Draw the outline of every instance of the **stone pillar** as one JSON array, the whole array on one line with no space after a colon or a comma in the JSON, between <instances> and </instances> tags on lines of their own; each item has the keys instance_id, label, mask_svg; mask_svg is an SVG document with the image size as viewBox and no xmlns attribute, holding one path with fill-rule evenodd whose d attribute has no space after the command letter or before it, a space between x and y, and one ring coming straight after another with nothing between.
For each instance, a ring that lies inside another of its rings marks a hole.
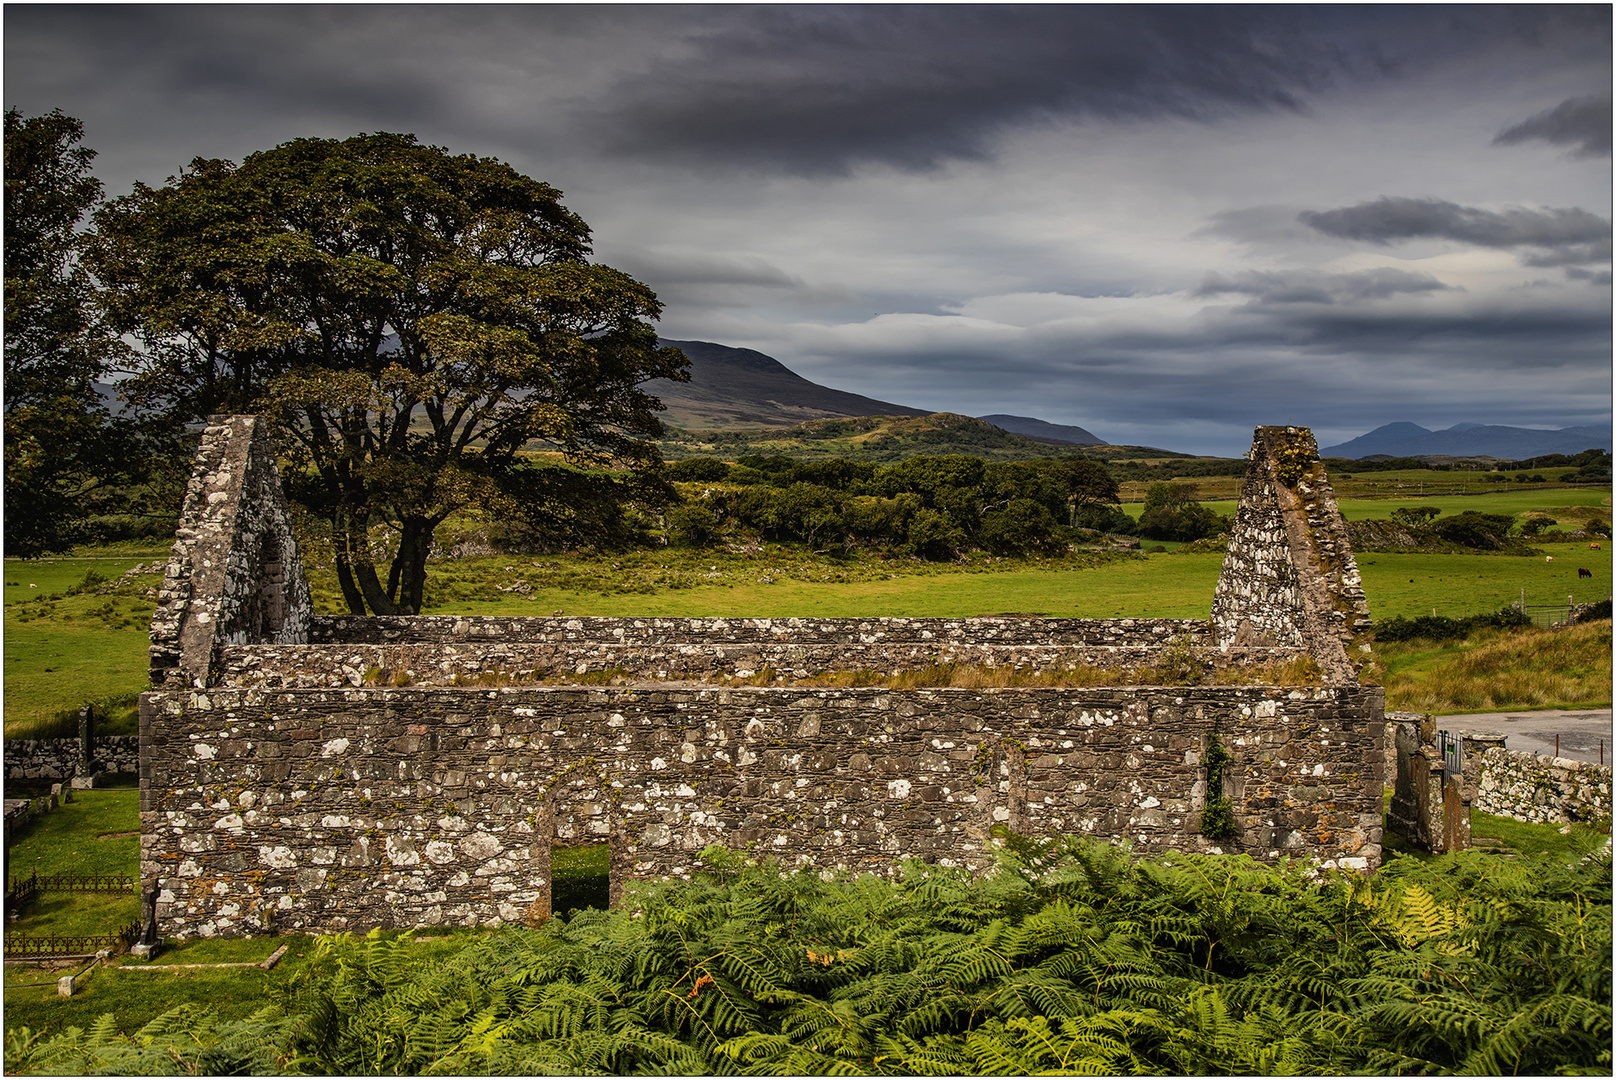
<instances>
[{"instance_id":1,"label":"stone pillar","mask_svg":"<svg viewBox=\"0 0 1616 1080\"><path fill-rule=\"evenodd\" d=\"M78 731L79 753L75 776L91 776L97 771L94 756L94 741L95 718L93 705L85 705L78 711Z\"/></svg>"}]
</instances>

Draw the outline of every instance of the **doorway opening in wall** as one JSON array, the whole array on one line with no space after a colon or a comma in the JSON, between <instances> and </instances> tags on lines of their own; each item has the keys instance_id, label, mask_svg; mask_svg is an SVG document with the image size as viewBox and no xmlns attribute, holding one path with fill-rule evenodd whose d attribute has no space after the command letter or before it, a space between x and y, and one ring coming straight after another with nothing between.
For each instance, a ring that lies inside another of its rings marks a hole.
<instances>
[{"instance_id":1,"label":"doorway opening in wall","mask_svg":"<svg viewBox=\"0 0 1616 1080\"><path fill-rule=\"evenodd\" d=\"M551 910L555 915L568 916L577 910L588 908L607 910L609 906L609 843L593 843L565 847L551 846L551 869L552 885Z\"/></svg>"}]
</instances>

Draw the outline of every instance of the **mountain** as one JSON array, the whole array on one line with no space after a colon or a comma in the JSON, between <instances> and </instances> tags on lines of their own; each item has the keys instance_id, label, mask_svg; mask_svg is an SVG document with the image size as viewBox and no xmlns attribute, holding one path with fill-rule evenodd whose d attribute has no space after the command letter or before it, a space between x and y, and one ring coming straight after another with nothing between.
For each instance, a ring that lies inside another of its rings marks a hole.
<instances>
[{"instance_id":1,"label":"mountain","mask_svg":"<svg viewBox=\"0 0 1616 1080\"><path fill-rule=\"evenodd\" d=\"M1107 445L1104 441L1081 427L1053 424L1039 419L1005 414L992 414L978 418L1010 432L1022 435L1041 442L1071 445Z\"/></svg>"},{"instance_id":2,"label":"mountain","mask_svg":"<svg viewBox=\"0 0 1616 1080\"><path fill-rule=\"evenodd\" d=\"M885 416L925 417L931 411L900 405L829 388L804 379L773 358L754 350L733 348L712 342L659 339L659 345L679 347L691 361L689 383L679 383L664 379L650 380L642 388L664 402L663 420L687 429L717 429L747 427L780 427L830 417Z\"/></svg>"},{"instance_id":3,"label":"mountain","mask_svg":"<svg viewBox=\"0 0 1616 1080\"><path fill-rule=\"evenodd\" d=\"M1612 449L1612 433L1609 427L1577 426L1553 430L1465 423L1435 432L1406 421L1385 425L1345 443L1320 449L1321 456L1355 459L1376 455L1411 457L1427 455L1445 455L1459 457L1485 456L1508 460L1519 460L1553 453L1574 455L1591 448Z\"/></svg>"}]
</instances>

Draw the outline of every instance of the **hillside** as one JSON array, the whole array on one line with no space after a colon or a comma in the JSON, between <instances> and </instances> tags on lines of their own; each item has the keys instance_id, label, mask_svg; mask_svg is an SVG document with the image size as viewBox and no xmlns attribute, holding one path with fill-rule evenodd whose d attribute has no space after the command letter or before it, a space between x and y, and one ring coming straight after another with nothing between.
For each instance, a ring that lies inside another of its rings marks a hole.
<instances>
[{"instance_id":1,"label":"hillside","mask_svg":"<svg viewBox=\"0 0 1616 1080\"><path fill-rule=\"evenodd\" d=\"M1054 424L1035 418L1003 414L991 414L978 417L1009 432L1022 435L1038 441L1059 444L1093 446L1103 445L1104 441L1082 427Z\"/></svg>"},{"instance_id":2,"label":"hillside","mask_svg":"<svg viewBox=\"0 0 1616 1080\"><path fill-rule=\"evenodd\" d=\"M733 348L712 342L659 339L659 345L679 347L691 361L691 380L685 384L662 379L648 381L643 388L663 401L662 419L669 425L694 431L746 427L786 427L825 417L896 416L923 417L928 410L896 404L826 387L799 376L777 360L754 350Z\"/></svg>"},{"instance_id":3,"label":"hillside","mask_svg":"<svg viewBox=\"0 0 1616 1080\"><path fill-rule=\"evenodd\" d=\"M708 455L731 460L742 454L785 455L804 462L837 458L853 461L892 462L919 455L964 454L993 461L1024 460L1059 457L1076 449L1071 446L1056 446L1011 433L980 419L947 412L918 416L868 416L811 420L792 427L757 430L689 430L673 432L659 445L668 461Z\"/></svg>"},{"instance_id":4,"label":"hillside","mask_svg":"<svg viewBox=\"0 0 1616 1080\"><path fill-rule=\"evenodd\" d=\"M1591 448L1612 449L1611 429L1592 426L1570 427L1556 430L1536 429L1494 425L1461 424L1435 432L1409 422L1398 422L1385 425L1345 443L1321 448L1321 456L1357 459L1377 455L1408 457L1439 455L1458 457L1486 456L1506 460L1519 460L1550 454L1574 455Z\"/></svg>"}]
</instances>

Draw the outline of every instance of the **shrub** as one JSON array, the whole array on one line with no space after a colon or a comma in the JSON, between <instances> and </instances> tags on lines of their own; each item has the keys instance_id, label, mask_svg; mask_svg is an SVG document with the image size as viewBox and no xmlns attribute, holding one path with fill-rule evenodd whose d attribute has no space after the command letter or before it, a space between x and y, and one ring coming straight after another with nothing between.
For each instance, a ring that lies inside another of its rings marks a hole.
<instances>
[{"instance_id":1,"label":"shrub","mask_svg":"<svg viewBox=\"0 0 1616 1080\"><path fill-rule=\"evenodd\" d=\"M667 532L669 542L680 546L700 548L714 545L720 538L719 524L713 512L706 505L686 502L671 508L666 514Z\"/></svg>"},{"instance_id":2,"label":"shrub","mask_svg":"<svg viewBox=\"0 0 1616 1080\"><path fill-rule=\"evenodd\" d=\"M68 595L78 595L93 591L98 587L108 582L110 578L95 568L90 566L85 572L80 581L68 590Z\"/></svg>"},{"instance_id":3,"label":"shrub","mask_svg":"<svg viewBox=\"0 0 1616 1080\"><path fill-rule=\"evenodd\" d=\"M1421 639L1430 640L1454 640L1466 637L1478 630L1491 628L1502 629L1520 628L1532 625L1530 617L1513 607L1505 607L1496 612L1476 615L1456 619L1442 616L1419 616L1413 619L1397 616L1374 623L1374 634L1377 641L1389 643Z\"/></svg>"},{"instance_id":4,"label":"shrub","mask_svg":"<svg viewBox=\"0 0 1616 1080\"><path fill-rule=\"evenodd\" d=\"M666 471L668 478L675 481L721 481L730 475L731 467L728 463L712 457L696 457L668 464Z\"/></svg>"},{"instance_id":5,"label":"shrub","mask_svg":"<svg viewBox=\"0 0 1616 1080\"><path fill-rule=\"evenodd\" d=\"M1440 519L1433 523L1432 529L1440 538L1461 546L1486 550L1495 550L1503 547L1515 520L1509 515L1466 511L1450 518Z\"/></svg>"}]
</instances>

